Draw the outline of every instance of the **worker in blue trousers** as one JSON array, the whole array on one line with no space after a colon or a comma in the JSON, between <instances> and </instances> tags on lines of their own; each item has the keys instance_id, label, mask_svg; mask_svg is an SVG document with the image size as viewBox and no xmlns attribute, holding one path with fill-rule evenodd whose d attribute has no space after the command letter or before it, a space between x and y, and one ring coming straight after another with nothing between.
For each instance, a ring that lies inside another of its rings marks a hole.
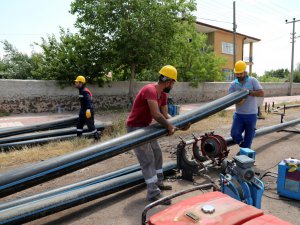
<instances>
[{"instance_id":1,"label":"worker in blue trousers","mask_svg":"<svg viewBox=\"0 0 300 225\"><path fill-rule=\"evenodd\" d=\"M243 148L250 148L255 134L258 110L256 97L264 97L264 92L262 86L256 78L248 76L246 70L247 66L245 62L240 60L236 62L234 70L235 76L235 80L231 84L229 89L229 93L242 90L248 90L249 94L247 97L236 104L236 110L233 116L233 121L231 129L231 136L236 144ZM244 137L242 136L244 132Z\"/></svg>"},{"instance_id":2,"label":"worker in blue trousers","mask_svg":"<svg viewBox=\"0 0 300 225\"><path fill-rule=\"evenodd\" d=\"M83 130L84 125L86 124L88 128L89 132L91 132L92 133L95 140L99 140L100 138L100 134L95 127L94 122L94 108L92 100L92 94L89 89L85 86L86 84L86 80L84 76L79 75L74 82L75 82L75 86L79 91L79 98L81 107L80 109L79 116L77 124L77 135L78 137L82 136Z\"/></svg>"}]
</instances>

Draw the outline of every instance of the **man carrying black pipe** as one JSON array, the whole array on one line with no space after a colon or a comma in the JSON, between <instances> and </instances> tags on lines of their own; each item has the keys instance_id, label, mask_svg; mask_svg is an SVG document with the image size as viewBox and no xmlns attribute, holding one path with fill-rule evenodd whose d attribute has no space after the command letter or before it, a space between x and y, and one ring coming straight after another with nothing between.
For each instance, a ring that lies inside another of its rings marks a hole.
<instances>
[{"instance_id":1,"label":"man carrying black pipe","mask_svg":"<svg viewBox=\"0 0 300 225\"><path fill-rule=\"evenodd\" d=\"M261 85L256 78L250 77L247 75L246 68L247 66L245 62L240 60L236 62L235 66L234 71L236 78L231 84L229 89L229 93L242 90L248 90L249 94L246 99L243 100L236 104L236 111L233 116L233 121L231 129L231 136L236 144L243 148L250 148L255 134L258 110L256 97L263 97L264 93L263 89ZM242 135L244 131L244 138Z\"/></svg>"},{"instance_id":2,"label":"man carrying black pipe","mask_svg":"<svg viewBox=\"0 0 300 225\"><path fill-rule=\"evenodd\" d=\"M168 94L177 80L177 72L176 68L170 65L163 66L158 74L160 74L158 83L149 84L143 87L139 92L136 97L126 123L128 133L150 125L153 119L159 123L168 130L168 135L172 135L178 129L167 121L169 117L167 104ZM163 184L163 176L162 163L163 165L162 152L160 146L156 139L148 143L138 147L134 151L140 164L145 181L147 185L147 199L151 202L157 200L162 197L161 192L163 190L171 190L172 186ZM166 204L170 204L169 200Z\"/></svg>"}]
</instances>

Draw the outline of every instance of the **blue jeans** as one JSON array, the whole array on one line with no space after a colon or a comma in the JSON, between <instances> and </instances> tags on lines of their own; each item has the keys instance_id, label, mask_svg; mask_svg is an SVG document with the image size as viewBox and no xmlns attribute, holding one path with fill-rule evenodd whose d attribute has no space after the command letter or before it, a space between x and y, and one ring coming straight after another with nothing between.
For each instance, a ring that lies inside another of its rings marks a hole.
<instances>
[{"instance_id":1,"label":"blue jeans","mask_svg":"<svg viewBox=\"0 0 300 225\"><path fill-rule=\"evenodd\" d=\"M240 147L247 148L251 148L251 146L255 133L257 119L257 115L255 114L242 114L234 113L233 118L233 122L231 130L231 136L233 140L236 144L244 143ZM244 137L242 136L243 132L245 132Z\"/></svg>"}]
</instances>

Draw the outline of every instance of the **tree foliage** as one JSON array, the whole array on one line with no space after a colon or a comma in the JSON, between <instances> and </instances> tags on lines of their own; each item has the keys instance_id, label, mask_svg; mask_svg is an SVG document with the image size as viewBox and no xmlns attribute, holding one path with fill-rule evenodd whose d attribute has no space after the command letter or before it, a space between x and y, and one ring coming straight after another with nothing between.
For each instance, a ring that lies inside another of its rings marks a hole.
<instances>
[{"instance_id":1,"label":"tree foliage","mask_svg":"<svg viewBox=\"0 0 300 225\"><path fill-rule=\"evenodd\" d=\"M226 63L226 58L217 57L214 53L211 46L207 46L207 37L205 34L201 34L196 31L194 24L189 23L185 23L178 27L178 31L172 44L172 48L171 52L170 57L167 61L171 61L178 68L180 76L179 77L179 81L192 82L195 86L200 82L209 81L207 82L224 80L225 75L221 71L222 66Z\"/></svg>"},{"instance_id":2,"label":"tree foliage","mask_svg":"<svg viewBox=\"0 0 300 225\"><path fill-rule=\"evenodd\" d=\"M191 18L191 12L197 8L194 0L182 0L178 1L170 0L110 0L75 0L71 5L71 13L77 15L77 20L75 25L83 36L95 35L100 38L104 47L102 50L106 51L106 54L111 56L111 62L117 69L130 70L130 88L129 94L132 98L132 83L136 72L140 72L144 69L150 69L159 64L161 65L162 60L169 54L169 50L177 31L176 23L182 20L180 16L183 12L187 19Z\"/></svg>"},{"instance_id":3,"label":"tree foliage","mask_svg":"<svg viewBox=\"0 0 300 225\"><path fill-rule=\"evenodd\" d=\"M67 82L73 81L78 74L83 74L89 82L98 81L102 75L103 68L102 64L101 41L97 41L96 36L92 39L88 37L84 37L77 34L73 34L61 28L59 40L53 35L46 37L48 39L42 38L42 43L38 44L43 50L43 54L39 60L39 66L35 73L40 76L43 75L47 77L47 79L52 79Z\"/></svg>"},{"instance_id":4,"label":"tree foliage","mask_svg":"<svg viewBox=\"0 0 300 225\"><path fill-rule=\"evenodd\" d=\"M259 81L264 82L286 82L284 81L288 80L289 74L289 70L287 69L276 69L278 70L265 71L264 75L259 77Z\"/></svg>"},{"instance_id":5,"label":"tree foliage","mask_svg":"<svg viewBox=\"0 0 300 225\"><path fill-rule=\"evenodd\" d=\"M6 40L1 42L3 44L3 48L5 53L3 59L1 59L0 64L0 75L2 79L33 79L34 77L32 73L32 72L36 67L35 61L29 56L20 52L11 44L7 41Z\"/></svg>"},{"instance_id":6,"label":"tree foliage","mask_svg":"<svg viewBox=\"0 0 300 225\"><path fill-rule=\"evenodd\" d=\"M297 83L300 83L300 63L298 63L294 71L293 76L293 81Z\"/></svg>"},{"instance_id":7,"label":"tree foliage","mask_svg":"<svg viewBox=\"0 0 300 225\"><path fill-rule=\"evenodd\" d=\"M180 81L187 81L198 85L198 82L223 80L224 76L221 71L221 66L224 62L224 59L216 57L211 48L206 45L206 35L196 32L192 13L196 8L195 0L93 0L74 0L71 6L71 13L77 16L76 25L79 33L72 33L61 28L59 37L51 35L41 39L41 43L34 43L43 49L40 54L34 54L30 57L19 52L6 42L7 54L0 62L0 71L9 72L11 78L17 78L24 79L29 78L58 80L62 82L72 82L79 73L87 77L88 82L97 82L102 83L107 72L112 71L114 75L114 80L131 80L129 95L132 96L132 80L157 80L158 72L163 65L172 64L178 69Z\"/></svg>"}]
</instances>

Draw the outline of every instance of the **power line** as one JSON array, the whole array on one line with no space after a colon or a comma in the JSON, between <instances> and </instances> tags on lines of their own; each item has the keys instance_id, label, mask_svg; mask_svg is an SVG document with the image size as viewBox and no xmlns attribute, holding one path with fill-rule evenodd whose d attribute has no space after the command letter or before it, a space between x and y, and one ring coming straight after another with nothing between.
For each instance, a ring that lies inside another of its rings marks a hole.
<instances>
[{"instance_id":1,"label":"power line","mask_svg":"<svg viewBox=\"0 0 300 225\"><path fill-rule=\"evenodd\" d=\"M16 34L10 33L12 34L4 33L0 33L0 36L40 36L44 34L35 34L21 33L14 33Z\"/></svg>"},{"instance_id":2,"label":"power line","mask_svg":"<svg viewBox=\"0 0 300 225\"><path fill-rule=\"evenodd\" d=\"M232 24L232 22L224 21L217 20L204 18L198 17L196 18L199 19L211 21L217 22L226 23Z\"/></svg>"}]
</instances>

